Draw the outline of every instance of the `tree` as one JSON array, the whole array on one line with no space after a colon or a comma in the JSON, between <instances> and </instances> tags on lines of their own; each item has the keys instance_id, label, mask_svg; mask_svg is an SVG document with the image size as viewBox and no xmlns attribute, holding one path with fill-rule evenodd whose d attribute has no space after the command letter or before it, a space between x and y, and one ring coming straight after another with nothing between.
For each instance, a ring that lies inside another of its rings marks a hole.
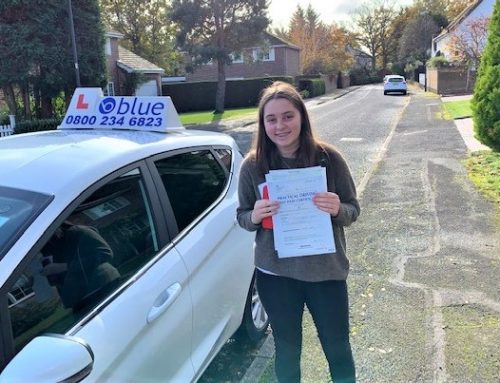
<instances>
[{"instance_id":1,"label":"tree","mask_svg":"<svg viewBox=\"0 0 500 383\"><path fill-rule=\"evenodd\" d=\"M500 1L496 1L489 26L487 42L481 58L472 104L474 126L474 130L477 137L483 144L487 145L496 151L500 151L500 48Z\"/></svg>"},{"instance_id":2,"label":"tree","mask_svg":"<svg viewBox=\"0 0 500 383\"><path fill-rule=\"evenodd\" d=\"M167 13L169 0L100 0L103 17L106 26L125 35L121 44L136 54L150 61L163 68L169 74L177 74L182 60L182 55L175 50L175 29Z\"/></svg>"},{"instance_id":3,"label":"tree","mask_svg":"<svg viewBox=\"0 0 500 383\"><path fill-rule=\"evenodd\" d=\"M480 17L467 21L463 28L458 28L453 32L451 34L447 47L450 52L451 59L477 69L479 66L481 55L486 43L488 27L490 21L490 17Z\"/></svg>"},{"instance_id":4,"label":"tree","mask_svg":"<svg viewBox=\"0 0 500 383\"><path fill-rule=\"evenodd\" d=\"M26 56L26 52L34 52L38 49L39 43L35 26L31 19L34 10L26 3L20 3L8 0L0 3L0 50L2 53L2 58L0 61L0 84L6 99L10 114L17 115L18 109L15 94L15 88L17 84L25 84L29 79L34 60L32 55Z\"/></svg>"},{"instance_id":5,"label":"tree","mask_svg":"<svg viewBox=\"0 0 500 383\"><path fill-rule=\"evenodd\" d=\"M432 15L442 15L448 20L452 20L456 17L470 4L472 0L414 0L414 6L420 11L426 11ZM445 22L448 24L448 21Z\"/></svg>"},{"instance_id":6,"label":"tree","mask_svg":"<svg viewBox=\"0 0 500 383\"><path fill-rule=\"evenodd\" d=\"M289 23L288 32L279 31L282 37L301 48L300 58L301 66L301 71L306 74L332 73L348 70L352 65L352 57L347 53L346 48L352 35L343 28L339 27L335 24L327 25L321 22L319 14L309 5L305 11L299 4L297 7Z\"/></svg>"},{"instance_id":7,"label":"tree","mask_svg":"<svg viewBox=\"0 0 500 383\"><path fill-rule=\"evenodd\" d=\"M329 29L329 37L327 73L328 72L332 73L341 71L345 72L352 68L353 64L353 57L348 53L347 48L348 44L352 46L351 42L352 36L347 30L334 24L332 24Z\"/></svg>"},{"instance_id":8,"label":"tree","mask_svg":"<svg viewBox=\"0 0 500 383\"><path fill-rule=\"evenodd\" d=\"M432 16L426 13L418 15L416 18L410 20L404 29L400 42L398 56L403 62L410 63L419 61L425 64L428 58L431 47L432 39L439 31L439 27Z\"/></svg>"},{"instance_id":9,"label":"tree","mask_svg":"<svg viewBox=\"0 0 500 383\"><path fill-rule=\"evenodd\" d=\"M470 0L448 0L447 13L448 19L451 20L455 19L471 2Z\"/></svg>"},{"instance_id":10,"label":"tree","mask_svg":"<svg viewBox=\"0 0 500 383\"><path fill-rule=\"evenodd\" d=\"M376 69L378 57L380 60L380 64L384 69L387 64L390 55L391 39L391 31L390 27L396 16L392 3L387 0L373 0L360 6L355 13L355 20L359 33L359 42L368 49L372 57L372 69Z\"/></svg>"},{"instance_id":11,"label":"tree","mask_svg":"<svg viewBox=\"0 0 500 383\"><path fill-rule=\"evenodd\" d=\"M469 90L470 76L470 71L473 69L478 70L482 52L486 42L488 25L490 20L489 17L479 17L466 22L463 28L458 28L453 32L451 34L447 47L450 52L451 60L466 66L467 70L466 89Z\"/></svg>"},{"instance_id":12,"label":"tree","mask_svg":"<svg viewBox=\"0 0 500 383\"><path fill-rule=\"evenodd\" d=\"M224 112L225 90L225 67L232 62L231 54L239 52L244 48L260 42L263 34L269 24L269 20L267 16L267 0L172 0L170 12L170 18L178 25L177 42L178 46L186 50L193 59L193 64L197 65L214 60L217 65L218 78L215 105L215 114Z\"/></svg>"},{"instance_id":13,"label":"tree","mask_svg":"<svg viewBox=\"0 0 500 383\"><path fill-rule=\"evenodd\" d=\"M30 106L34 104L37 117L53 117L53 100L63 92L68 103L76 84L68 15L68 2L59 0L46 0L42 2L35 2L28 0L3 0L0 5L0 47L3 56L0 62L0 85L6 92L11 113L17 111L16 105L18 101L15 97L17 89L23 96L21 100L25 117L29 118L31 114ZM104 86L106 79L104 48L104 38L97 0L73 0L73 13L82 86ZM34 95L34 100L29 97Z\"/></svg>"}]
</instances>

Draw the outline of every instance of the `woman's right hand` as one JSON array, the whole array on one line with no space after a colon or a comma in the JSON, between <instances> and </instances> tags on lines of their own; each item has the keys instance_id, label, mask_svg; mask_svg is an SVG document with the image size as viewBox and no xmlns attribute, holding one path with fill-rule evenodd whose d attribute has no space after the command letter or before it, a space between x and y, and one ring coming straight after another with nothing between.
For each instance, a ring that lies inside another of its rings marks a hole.
<instances>
[{"instance_id":1,"label":"woman's right hand","mask_svg":"<svg viewBox=\"0 0 500 383\"><path fill-rule=\"evenodd\" d=\"M275 201L272 201L268 199L262 199L256 201L253 210L251 214L251 222L257 225L261 223L264 218L269 217L277 213L279 206L279 202Z\"/></svg>"}]
</instances>

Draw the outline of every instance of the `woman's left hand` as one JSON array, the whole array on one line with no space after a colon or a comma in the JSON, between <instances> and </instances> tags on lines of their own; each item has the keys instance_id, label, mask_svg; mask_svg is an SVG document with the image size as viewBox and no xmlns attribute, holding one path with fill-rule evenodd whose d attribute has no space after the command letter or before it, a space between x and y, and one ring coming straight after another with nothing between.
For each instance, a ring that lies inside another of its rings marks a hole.
<instances>
[{"instance_id":1,"label":"woman's left hand","mask_svg":"<svg viewBox=\"0 0 500 383\"><path fill-rule=\"evenodd\" d=\"M332 192L321 192L315 194L313 198L313 203L321 210L335 217L338 215L340 207L340 199L338 195Z\"/></svg>"}]
</instances>

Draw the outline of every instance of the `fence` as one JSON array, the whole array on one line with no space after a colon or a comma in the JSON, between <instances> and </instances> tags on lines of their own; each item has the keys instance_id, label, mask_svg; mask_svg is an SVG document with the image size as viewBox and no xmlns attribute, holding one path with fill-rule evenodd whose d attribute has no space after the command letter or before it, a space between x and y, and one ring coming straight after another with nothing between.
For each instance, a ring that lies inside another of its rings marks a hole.
<instances>
[{"instance_id":1,"label":"fence","mask_svg":"<svg viewBox=\"0 0 500 383\"><path fill-rule=\"evenodd\" d=\"M10 135L13 134L15 126L15 116L11 115L9 115L10 120L10 124L6 125L0 125L0 137L5 137Z\"/></svg>"}]
</instances>

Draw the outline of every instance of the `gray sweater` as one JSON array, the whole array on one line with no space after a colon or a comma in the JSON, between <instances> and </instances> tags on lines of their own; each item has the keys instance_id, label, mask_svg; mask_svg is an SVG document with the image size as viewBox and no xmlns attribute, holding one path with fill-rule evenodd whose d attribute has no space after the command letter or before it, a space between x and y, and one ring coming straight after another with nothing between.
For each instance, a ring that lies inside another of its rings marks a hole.
<instances>
[{"instance_id":1,"label":"gray sweater","mask_svg":"<svg viewBox=\"0 0 500 383\"><path fill-rule=\"evenodd\" d=\"M315 282L329 280L346 280L349 269L349 262L346 255L346 244L343 226L348 226L357 219L360 209L356 196L355 185L347 165L340 153L331 148L326 148L327 170L327 181L328 191L338 194L341 202L339 213L336 217L332 217L333 230L335 238L336 253L286 258L280 258L276 255L272 230L264 229L259 225L252 224L251 215L256 200L261 199L258 185L265 182L265 176L259 172L254 159L247 157L242 164L239 181L239 206L237 210L237 218L240 226L249 231L256 231L254 251L255 266L262 269L278 275L293 278L298 280ZM295 161L283 158L283 163L288 167L295 167Z\"/></svg>"}]
</instances>

